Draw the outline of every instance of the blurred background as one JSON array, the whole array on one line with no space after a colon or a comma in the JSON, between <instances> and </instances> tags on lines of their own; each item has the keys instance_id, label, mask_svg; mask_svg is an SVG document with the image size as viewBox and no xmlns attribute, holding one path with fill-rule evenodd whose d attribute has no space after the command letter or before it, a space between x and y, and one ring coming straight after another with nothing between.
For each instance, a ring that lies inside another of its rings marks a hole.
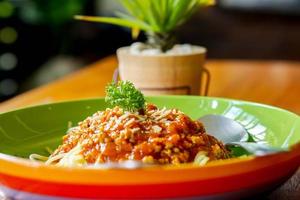
<instances>
[{"instance_id":1,"label":"blurred background","mask_svg":"<svg viewBox=\"0 0 300 200\"><path fill-rule=\"evenodd\" d=\"M0 0L0 101L10 98L17 94L54 80L69 73L114 53L118 47L130 45L133 41L129 30L112 25L74 21L73 16L77 14L113 16L115 11L120 9L116 0ZM178 38L181 43L191 43L208 47L208 59L232 59L289 60L300 61L300 0L218 0L216 6L199 10L188 23L178 30ZM138 41L144 41L144 36L140 35Z\"/></svg>"}]
</instances>

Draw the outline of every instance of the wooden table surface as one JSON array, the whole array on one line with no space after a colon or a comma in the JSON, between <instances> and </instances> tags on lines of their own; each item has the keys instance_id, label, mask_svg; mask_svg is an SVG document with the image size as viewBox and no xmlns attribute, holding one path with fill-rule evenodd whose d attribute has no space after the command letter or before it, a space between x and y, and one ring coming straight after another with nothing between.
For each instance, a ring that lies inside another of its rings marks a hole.
<instances>
[{"instance_id":1,"label":"wooden table surface","mask_svg":"<svg viewBox=\"0 0 300 200\"><path fill-rule=\"evenodd\" d=\"M211 73L212 80L211 82L209 96L232 98L258 102L272 105L287 109L300 115L300 62L274 61L252 61L230 60L209 60L206 65ZM107 82L111 81L114 69L117 65L116 58L112 56L84 68L59 80L20 95L0 104L0 113L25 106L39 104L47 103L64 100L104 96L104 88ZM300 169L296 174L281 187L264 199L281 199L300 200Z\"/></svg>"}]
</instances>

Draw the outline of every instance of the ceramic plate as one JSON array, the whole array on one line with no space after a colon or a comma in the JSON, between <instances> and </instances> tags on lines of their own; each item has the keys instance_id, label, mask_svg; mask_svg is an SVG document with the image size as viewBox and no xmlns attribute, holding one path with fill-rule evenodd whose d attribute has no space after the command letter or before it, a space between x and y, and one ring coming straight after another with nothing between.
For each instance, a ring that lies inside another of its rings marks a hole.
<instances>
[{"instance_id":1,"label":"ceramic plate","mask_svg":"<svg viewBox=\"0 0 300 200\"><path fill-rule=\"evenodd\" d=\"M186 96L163 96L148 98L148 101L156 104L161 107L177 108L183 111L194 119L206 114L220 114L233 119L241 123L257 142L265 142L276 147L290 147L291 149L287 152L260 157L253 157L239 158L212 162L202 168L188 164L176 166L165 166L132 170L124 169L99 169L61 168L53 166L47 166L42 163L32 162L27 159L30 153L46 154L46 147L54 149L58 146L70 123L74 125L96 111L105 109L106 105L103 99L95 99L66 102L45 105L27 108L0 114L0 195L16 199L110 199L121 198L125 199L142 198L196 198L207 199L244 197L269 190L277 186L291 176L300 165L300 118L296 114L274 107L253 103L226 99Z\"/></svg>"}]
</instances>

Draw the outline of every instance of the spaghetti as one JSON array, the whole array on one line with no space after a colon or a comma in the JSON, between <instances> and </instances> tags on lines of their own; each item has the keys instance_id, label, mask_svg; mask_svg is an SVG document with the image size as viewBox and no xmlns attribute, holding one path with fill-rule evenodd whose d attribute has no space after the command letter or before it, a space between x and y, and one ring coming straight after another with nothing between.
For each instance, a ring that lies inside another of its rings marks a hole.
<instances>
[{"instance_id":1,"label":"spaghetti","mask_svg":"<svg viewBox=\"0 0 300 200\"><path fill-rule=\"evenodd\" d=\"M176 164L193 162L198 164L203 165L212 160L225 159L229 157L229 153L221 142L206 133L202 124L198 121L194 121L182 112L177 109L158 108L152 104L146 104L144 113L124 111L121 107L108 108L104 111L99 111L79 123L78 126L71 128L63 138L62 144L47 158L32 154L30 159L37 159L43 161L47 164L52 164L60 166L83 166L113 162L120 162L128 160L137 160L149 164Z\"/></svg>"}]
</instances>

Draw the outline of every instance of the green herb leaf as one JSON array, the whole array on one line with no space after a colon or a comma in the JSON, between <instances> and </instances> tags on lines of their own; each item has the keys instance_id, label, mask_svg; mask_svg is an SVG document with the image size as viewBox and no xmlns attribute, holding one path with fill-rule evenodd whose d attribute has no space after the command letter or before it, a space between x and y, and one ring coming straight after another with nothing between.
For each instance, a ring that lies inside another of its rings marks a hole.
<instances>
[{"instance_id":1,"label":"green herb leaf","mask_svg":"<svg viewBox=\"0 0 300 200\"><path fill-rule=\"evenodd\" d=\"M232 143L227 143L226 145L231 151L233 156L236 157L242 155L249 155L262 156L271 154L276 153L288 151L288 149L287 148L273 147L266 144L257 143L253 142L230 142Z\"/></svg>"},{"instance_id":2,"label":"green herb leaf","mask_svg":"<svg viewBox=\"0 0 300 200\"><path fill-rule=\"evenodd\" d=\"M106 96L105 101L111 105L112 106L118 106L124 109L125 110L133 112L138 111L143 111L144 109L145 103L145 99L143 94L137 89L135 87L132 82L126 81L120 81L117 83L113 82L109 84L106 88Z\"/></svg>"}]
</instances>

